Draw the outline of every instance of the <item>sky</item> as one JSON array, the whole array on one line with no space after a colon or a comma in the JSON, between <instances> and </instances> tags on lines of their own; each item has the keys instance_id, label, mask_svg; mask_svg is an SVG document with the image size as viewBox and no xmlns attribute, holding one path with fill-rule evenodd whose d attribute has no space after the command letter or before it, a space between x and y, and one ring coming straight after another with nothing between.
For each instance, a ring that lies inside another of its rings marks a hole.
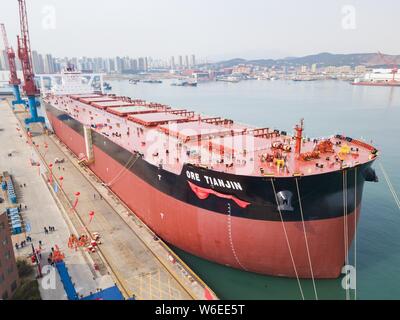
<instances>
[{"instance_id":1,"label":"sky","mask_svg":"<svg viewBox=\"0 0 400 320\"><path fill-rule=\"evenodd\" d=\"M191 54L212 61L239 57L248 59L267 58L281 58L289 56L301 56L323 52L342 53L381 52L391 54L400 54L400 43L398 35L400 28L400 1L396 0L184 0L26 0L27 4L32 48L42 53L51 53L57 57L70 56L109 57L126 55L134 57L147 56L166 58L172 56ZM0 9L0 22L5 22L10 43L16 48L16 37L19 29L18 0L1 0Z\"/></svg>"}]
</instances>

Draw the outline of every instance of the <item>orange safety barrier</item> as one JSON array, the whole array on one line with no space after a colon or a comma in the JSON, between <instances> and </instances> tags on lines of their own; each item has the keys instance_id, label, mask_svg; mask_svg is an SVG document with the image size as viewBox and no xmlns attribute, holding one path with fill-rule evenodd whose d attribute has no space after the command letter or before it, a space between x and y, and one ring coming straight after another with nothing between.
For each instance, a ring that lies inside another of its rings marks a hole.
<instances>
[{"instance_id":1,"label":"orange safety barrier","mask_svg":"<svg viewBox=\"0 0 400 320\"><path fill-rule=\"evenodd\" d=\"M65 256L60 250L58 246L59 245L55 245L55 249L52 255L52 261L55 262L59 262L64 261L62 260L66 257Z\"/></svg>"},{"instance_id":2,"label":"orange safety barrier","mask_svg":"<svg viewBox=\"0 0 400 320\"><path fill-rule=\"evenodd\" d=\"M71 235L68 240L68 247L72 249L73 248L75 248L76 251L78 247L82 247L86 246L89 242L89 238L85 235L81 235L78 239L75 235Z\"/></svg>"}]
</instances>

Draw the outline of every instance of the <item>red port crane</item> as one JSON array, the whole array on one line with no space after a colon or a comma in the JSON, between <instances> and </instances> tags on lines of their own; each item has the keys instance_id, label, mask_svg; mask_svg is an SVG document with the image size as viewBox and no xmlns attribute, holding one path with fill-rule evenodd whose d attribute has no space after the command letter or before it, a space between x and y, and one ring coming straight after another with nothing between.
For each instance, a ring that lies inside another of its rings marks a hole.
<instances>
[{"instance_id":1,"label":"red port crane","mask_svg":"<svg viewBox=\"0 0 400 320\"><path fill-rule=\"evenodd\" d=\"M398 70L398 66L395 62L395 57L393 61L389 61L385 55L384 55L380 52L378 52L378 54L381 60L384 61L385 64L390 66L391 64L392 66L392 71L391 69L392 76L392 80L394 83L395 79L395 75L397 74Z\"/></svg>"},{"instance_id":2,"label":"red port crane","mask_svg":"<svg viewBox=\"0 0 400 320\"><path fill-rule=\"evenodd\" d=\"M13 49L9 44L5 26L2 22L0 26L3 38L3 41L4 45L7 55L10 72L10 79L9 84L12 85L19 85L21 84L21 80L19 79L17 75L17 71L15 59L15 54Z\"/></svg>"},{"instance_id":3,"label":"red port crane","mask_svg":"<svg viewBox=\"0 0 400 320\"><path fill-rule=\"evenodd\" d=\"M26 5L25 0L18 0L19 8L20 28L21 34L17 37L18 43L18 56L21 62L24 79L24 83L23 88L28 98L28 103L30 111L31 117L24 120L26 124L34 122L43 122L45 121L44 117L38 116L37 107L41 104L36 100L36 96L40 93L37 87L34 79L34 75L32 63L32 55L30 45L30 41L28 23Z\"/></svg>"},{"instance_id":4,"label":"red port crane","mask_svg":"<svg viewBox=\"0 0 400 320\"><path fill-rule=\"evenodd\" d=\"M17 37L18 41L18 56L21 62L24 79L24 84L23 88L27 96L35 96L40 93L35 83L34 78L34 74L32 64L32 57L30 45L30 41L28 23L27 15L26 6L25 0L18 0L19 6L19 13L20 21L21 35Z\"/></svg>"},{"instance_id":5,"label":"red port crane","mask_svg":"<svg viewBox=\"0 0 400 320\"><path fill-rule=\"evenodd\" d=\"M4 45L7 55L9 66L10 74L10 78L9 83L12 87L15 98L16 99L12 101L12 105L21 104L26 104L26 100L25 102L21 97L19 86L21 84L21 80L18 78L16 65L15 58L15 54L13 49L9 44L5 26L4 24L0 24L0 26L3 38Z\"/></svg>"}]
</instances>

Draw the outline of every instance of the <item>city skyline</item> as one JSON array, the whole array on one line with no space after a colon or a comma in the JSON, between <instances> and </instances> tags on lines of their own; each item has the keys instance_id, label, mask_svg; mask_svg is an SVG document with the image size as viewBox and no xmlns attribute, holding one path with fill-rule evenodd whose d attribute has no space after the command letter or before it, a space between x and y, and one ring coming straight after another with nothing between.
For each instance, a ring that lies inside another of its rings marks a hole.
<instances>
[{"instance_id":1,"label":"city skyline","mask_svg":"<svg viewBox=\"0 0 400 320\"><path fill-rule=\"evenodd\" d=\"M152 69L164 68L171 69L178 69L191 68L196 67L196 54L186 55L171 56L169 60L157 59L150 57L131 57L127 56L105 57L88 57L84 56L60 57L56 57L49 53L44 54L32 49L32 63L35 74L54 73L58 73L64 68L73 65L77 70L112 73L125 73L143 72ZM0 70L9 70L9 66L6 51L0 49ZM21 71L21 63L17 57L16 62L17 69ZM175 64L175 57L179 62Z\"/></svg>"},{"instance_id":2,"label":"city skyline","mask_svg":"<svg viewBox=\"0 0 400 320\"><path fill-rule=\"evenodd\" d=\"M381 53L338 55L328 53L324 53L296 58L279 59L275 60L271 59L264 59L251 61L240 59L221 61L206 64L202 61L197 59L195 54L172 56L168 59L162 59L150 57L131 57L127 56L105 57L56 57L51 54L42 54L33 49L32 54L32 59L33 69L35 74L47 74L60 73L64 68L72 66L79 71L112 74L131 74L147 72L172 72L173 74L180 73L186 76L192 73L211 72L212 74L216 70L230 70L236 73L250 74L248 71L243 72L238 70L250 70L254 68L257 70L283 70L285 74L288 70L304 74L310 72L316 75L318 67L318 71L324 70L326 74L339 73L348 74L352 72L353 67L356 74L365 73L367 68L376 67L389 67L388 63L390 60L387 55L384 59ZM0 49L0 71L5 71L9 70L6 51ZM21 64L18 58L16 61L17 70L21 72ZM393 62L400 59L400 54L391 58Z\"/></svg>"},{"instance_id":3,"label":"city skyline","mask_svg":"<svg viewBox=\"0 0 400 320\"><path fill-rule=\"evenodd\" d=\"M165 59L180 52L195 53L199 56L211 61L240 57L248 59L265 58L283 58L289 56L299 56L328 51L337 53L382 51L391 54L400 53L400 48L394 32L386 32L400 27L396 14L400 8L400 4L393 0L381 1L378 7L375 1L367 0L362 2L355 0L320 3L308 0L298 2L286 0L279 3L269 3L259 0L247 1L244 6L242 1L216 2L187 3L180 0L146 2L142 1L132 4L119 0L114 1L112 6L104 2L83 1L72 0L68 2L36 0L35 4L28 2L32 47L41 52L51 52L56 56L155 56ZM0 20L6 24L12 44L15 49L15 37L18 33L18 11L16 0L7 0L2 6Z\"/></svg>"}]
</instances>

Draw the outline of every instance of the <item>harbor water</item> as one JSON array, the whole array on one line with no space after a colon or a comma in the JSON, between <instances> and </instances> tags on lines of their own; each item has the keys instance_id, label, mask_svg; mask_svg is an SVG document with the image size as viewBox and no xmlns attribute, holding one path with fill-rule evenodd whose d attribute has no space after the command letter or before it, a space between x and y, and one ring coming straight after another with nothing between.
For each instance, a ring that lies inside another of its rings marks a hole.
<instances>
[{"instance_id":1,"label":"harbor water","mask_svg":"<svg viewBox=\"0 0 400 320\"><path fill-rule=\"evenodd\" d=\"M140 83L133 85L126 80L110 81L113 93L163 103L171 106L224 117L244 123L292 132L294 126L301 118L305 118L305 135L311 137L322 137L338 133L370 142L380 150L380 157L374 164L380 183L366 183L363 196L361 215L357 231L357 237L350 250L350 264L355 267L350 276L350 286L347 296L343 284L343 274L339 279L315 281L318 299L396 299L400 298L400 253L398 249L400 241L400 210L385 178L382 169L384 169L395 191L400 195L400 87L381 87L353 86L343 81L313 81L305 82L283 81L260 81L252 80L235 83L217 82L201 83L196 87L171 86L168 80L160 84ZM304 291L304 299L316 299L312 280L300 280L300 287L296 279L280 278L260 275L237 270L206 261L175 248L176 251L193 270L199 274L221 299L302 299L300 288Z\"/></svg>"}]
</instances>

